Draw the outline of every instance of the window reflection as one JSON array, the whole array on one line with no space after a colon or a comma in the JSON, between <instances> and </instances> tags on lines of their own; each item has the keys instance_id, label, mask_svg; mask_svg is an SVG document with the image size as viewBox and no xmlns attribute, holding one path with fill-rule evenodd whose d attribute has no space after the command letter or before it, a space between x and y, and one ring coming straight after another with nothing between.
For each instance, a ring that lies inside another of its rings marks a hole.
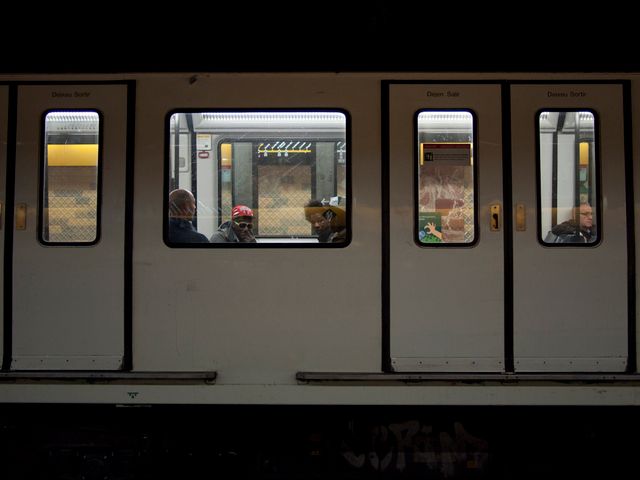
<instances>
[{"instance_id":1,"label":"window reflection","mask_svg":"<svg viewBox=\"0 0 640 480\"><path fill-rule=\"evenodd\" d=\"M326 237L317 230L309 219L308 210L310 204L319 205L324 215L332 216L330 226L332 233L346 232L347 202L347 119L344 113L336 111L271 111L267 112L220 112L174 113L169 120L169 192L179 189L187 191L195 198L196 208L189 221L194 230L203 235L212 243L325 243ZM332 243L347 243L347 233L332 236ZM241 208L245 215L234 215ZM169 244L173 235L168 231Z\"/></svg>"},{"instance_id":2,"label":"window reflection","mask_svg":"<svg viewBox=\"0 0 640 480\"><path fill-rule=\"evenodd\" d=\"M540 231L545 244L595 244L598 240L597 197L595 117L592 111L544 111L539 114L539 129L540 217Z\"/></svg>"},{"instance_id":3,"label":"window reflection","mask_svg":"<svg viewBox=\"0 0 640 480\"><path fill-rule=\"evenodd\" d=\"M474 163L474 128L473 115L467 111L424 111L419 113L417 120L418 136L418 200L417 239L420 244L466 244L473 243L475 239Z\"/></svg>"},{"instance_id":4,"label":"window reflection","mask_svg":"<svg viewBox=\"0 0 640 480\"><path fill-rule=\"evenodd\" d=\"M99 141L100 117L96 111L53 111L46 114L44 131L45 139L43 169L43 187L40 238L47 243L94 243L98 238L98 195Z\"/></svg>"}]
</instances>

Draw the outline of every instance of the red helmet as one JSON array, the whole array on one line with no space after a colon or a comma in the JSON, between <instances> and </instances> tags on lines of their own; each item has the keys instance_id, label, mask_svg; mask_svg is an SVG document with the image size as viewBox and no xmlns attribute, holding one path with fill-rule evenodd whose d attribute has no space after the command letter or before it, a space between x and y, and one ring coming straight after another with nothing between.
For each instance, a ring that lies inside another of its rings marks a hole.
<instances>
[{"instance_id":1,"label":"red helmet","mask_svg":"<svg viewBox=\"0 0 640 480\"><path fill-rule=\"evenodd\" d=\"M233 207L232 212L232 219L234 219L238 217L253 217L253 211L248 207L244 205L238 205Z\"/></svg>"}]
</instances>

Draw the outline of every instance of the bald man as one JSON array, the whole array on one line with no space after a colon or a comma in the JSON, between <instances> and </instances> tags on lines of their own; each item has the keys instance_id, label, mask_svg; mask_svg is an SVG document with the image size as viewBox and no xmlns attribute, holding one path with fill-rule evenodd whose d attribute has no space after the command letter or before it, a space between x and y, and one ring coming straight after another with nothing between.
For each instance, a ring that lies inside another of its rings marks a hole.
<instances>
[{"instance_id":1,"label":"bald man","mask_svg":"<svg viewBox=\"0 0 640 480\"><path fill-rule=\"evenodd\" d=\"M185 189L176 189L169 193L169 243L209 243L206 236L196 231L192 223L193 216L196 210L196 202L192 193Z\"/></svg>"}]
</instances>

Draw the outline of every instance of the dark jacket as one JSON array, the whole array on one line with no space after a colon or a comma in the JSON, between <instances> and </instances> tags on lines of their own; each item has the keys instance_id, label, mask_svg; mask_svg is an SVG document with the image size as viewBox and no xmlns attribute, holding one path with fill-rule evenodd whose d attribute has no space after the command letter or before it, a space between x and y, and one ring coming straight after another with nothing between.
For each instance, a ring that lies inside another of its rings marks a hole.
<instances>
[{"instance_id":1,"label":"dark jacket","mask_svg":"<svg viewBox=\"0 0 640 480\"><path fill-rule=\"evenodd\" d=\"M346 240L346 228L341 230L340 231L332 232L327 241L331 243L338 243L345 242Z\"/></svg>"},{"instance_id":2,"label":"dark jacket","mask_svg":"<svg viewBox=\"0 0 640 480\"><path fill-rule=\"evenodd\" d=\"M235 233L231 225L231 221L227 221L220 225L217 231L211 236L210 241L212 243L241 243L240 240ZM241 242L244 243L256 243L256 239L251 234L251 240L247 242Z\"/></svg>"},{"instance_id":3,"label":"dark jacket","mask_svg":"<svg viewBox=\"0 0 640 480\"><path fill-rule=\"evenodd\" d=\"M569 220L554 226L545 239L545 243L590 243L596 240L595 226L589 229L580 228L575 220Z\"/></svg>"},{"instance_id":4,"label":"dark jacket","mask_svg":"<svg viewBox=\"0 0 640 480\"><path fill-rule=\"evenodd\" d=\"M169 218L169 243L208 243L206 236L196 231L191 221L175 218Z\"/></svg>"}]
</instances>

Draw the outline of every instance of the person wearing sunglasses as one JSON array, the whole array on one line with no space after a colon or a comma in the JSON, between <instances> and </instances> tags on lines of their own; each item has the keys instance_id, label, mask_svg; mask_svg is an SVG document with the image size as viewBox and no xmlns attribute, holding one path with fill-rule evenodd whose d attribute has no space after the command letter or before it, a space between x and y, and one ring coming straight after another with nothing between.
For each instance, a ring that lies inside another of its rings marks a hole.
<instances>
[{"instance_id":1,"label":"person wearing sunglasses","mask_svg":"<svg viewBox=\"0 0 640 480\"><path fill-rule=\"evenodd\" d=\"M256 243L256 239L253 233L253 223L254 215L252 210L248 207L244 205L238 205L233 207L230 221L222 223L210 239L210 243Z\"/></svg>"}]
</instances>

